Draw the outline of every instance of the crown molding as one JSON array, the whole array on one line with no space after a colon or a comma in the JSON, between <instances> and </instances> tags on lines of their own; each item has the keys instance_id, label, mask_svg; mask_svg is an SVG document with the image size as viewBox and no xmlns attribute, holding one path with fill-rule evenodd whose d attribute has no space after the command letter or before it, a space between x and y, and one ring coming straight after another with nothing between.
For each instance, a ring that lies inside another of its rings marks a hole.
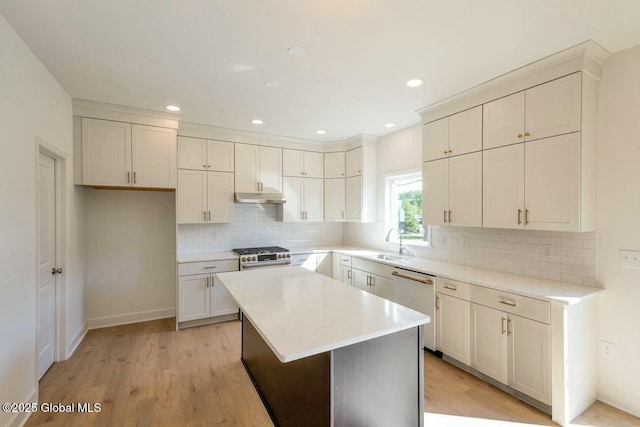
<instances>
[{"instance_id":1,"label":"crown molding","mask_svg":"<svg viewBox=\"0 0 640 427\"><path fill-rule=\"evenodd\" d=\"M133 123L146 125L163 127L175 129L179 129L182 118L181 114L172 113L106 103L99 102L72 98L74 116Z\"/></svg>"}]
</instances>

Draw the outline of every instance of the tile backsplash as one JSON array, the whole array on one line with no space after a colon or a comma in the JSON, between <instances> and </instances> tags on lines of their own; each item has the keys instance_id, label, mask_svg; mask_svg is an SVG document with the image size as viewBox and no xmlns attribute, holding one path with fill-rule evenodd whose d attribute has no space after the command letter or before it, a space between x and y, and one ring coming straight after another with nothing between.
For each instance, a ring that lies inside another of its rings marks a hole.
<instances>
[{"instance_id":1,"label":"tile backsplash","mask_svg":"<svg viewBox=\"0 0 640 427\"><path fill-rule=\"evenodd\" d=\"M341 245L343 237L343 224L331 222L315 222L285 223L276 221L276 205L268 204L261 205L253 204L236 204L234 222L226 224L186 224L178 226L178 252L182 254L203 253L229 250L235 248L274 245L286 247Z\"/></svg>"},{"instance_id":2,"label":"tile backsplash","mask_svg":"<svg viewBox=\"0 0 640 427\"><path fill-rule=\"evenodd\" d=\"M412 246L418 256L483 268L590 286L596 286L595 277L595 232L579 233L459 227L433 227L431 229L431 239L433 247ZM344 244L348 245L374 247L383 250L397 250L398 244L384 242L386 231L382 222L367 224L348 223L344 225ZM549 255L545 254L545 250L550 250Z\"/></svg>"}]
</instances>

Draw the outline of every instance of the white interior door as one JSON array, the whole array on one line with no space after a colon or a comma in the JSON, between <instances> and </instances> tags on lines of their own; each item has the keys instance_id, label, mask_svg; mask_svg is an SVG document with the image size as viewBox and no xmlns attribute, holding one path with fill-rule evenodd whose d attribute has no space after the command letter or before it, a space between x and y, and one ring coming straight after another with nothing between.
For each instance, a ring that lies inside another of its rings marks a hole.
<instances>
[{"instance_id":1,"label":"white interior door","mask_svg":"<svg viewBox=\"0 0 640 427\"><path fill-rule=\"evenodd\" d=\"M55 295L57 274L53 274L56 268L56 182L55 159L41 153L39 157L38 184L38 222L39 226L37 247L38 255L37 319L36 326L38 357L37 371L39 380L54 362L55 352Z\"/></svg>"}]
</instances>

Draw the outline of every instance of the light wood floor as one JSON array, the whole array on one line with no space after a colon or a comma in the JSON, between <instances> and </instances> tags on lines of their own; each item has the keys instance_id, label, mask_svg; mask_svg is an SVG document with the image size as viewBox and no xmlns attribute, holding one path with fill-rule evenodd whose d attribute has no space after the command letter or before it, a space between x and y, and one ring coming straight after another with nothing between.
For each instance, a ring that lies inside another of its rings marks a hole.
<instances>
[{"instance_id":1,"label":"light wood floor","mask_svg":"<svg viewBox=\"0 0 640 427\"><path fill-rule=\"evenodd\" d=\"M70 360L54 364L40 382L40 402L71 404L77 402L102 403L102 412L90 414L36 412L25 425L75 426L272 426L271 422L240 361L240 322L234 321L175 332L173 319L156 321L90 331ZM425 354L425 425L452 426L505 426L554 425L549 416L433 356ZM640 426L640 420L604 404L598 402L573 422L575 426Z\"/></svg>"}]
</instances>

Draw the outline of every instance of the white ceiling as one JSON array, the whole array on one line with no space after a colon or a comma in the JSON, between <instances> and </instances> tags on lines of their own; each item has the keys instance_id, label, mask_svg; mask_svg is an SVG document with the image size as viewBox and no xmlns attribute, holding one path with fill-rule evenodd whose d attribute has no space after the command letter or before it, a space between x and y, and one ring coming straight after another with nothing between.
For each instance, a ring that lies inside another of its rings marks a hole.
<instances>
[{"instance_id":1,"label":"white ceiling","mask_svg":"<svg viewBox=\"0 0 640 427\"><path fill-rule=\"evenodd\" d=\"M181 105L184 121L321 141L340 140L359 134L383 135L419 122L417 110L487 80L588 39L597 41L612 53L640 43L640 0L195 0L0 0L0 12L72 97L157 110L168 104ZM285 52L291 46L302 46L307 54L294 60ZM425 83L417 89L404 85L409 78L421 78ZM281 86L272 89L263 84L267 80L277 80ZM265 123L257 127L249 122L258 117ZM393 130L383 127L387 121L397 124ZM324 136L315 135L318 128L328 131Z\"/></svg>"}]
</instances>

